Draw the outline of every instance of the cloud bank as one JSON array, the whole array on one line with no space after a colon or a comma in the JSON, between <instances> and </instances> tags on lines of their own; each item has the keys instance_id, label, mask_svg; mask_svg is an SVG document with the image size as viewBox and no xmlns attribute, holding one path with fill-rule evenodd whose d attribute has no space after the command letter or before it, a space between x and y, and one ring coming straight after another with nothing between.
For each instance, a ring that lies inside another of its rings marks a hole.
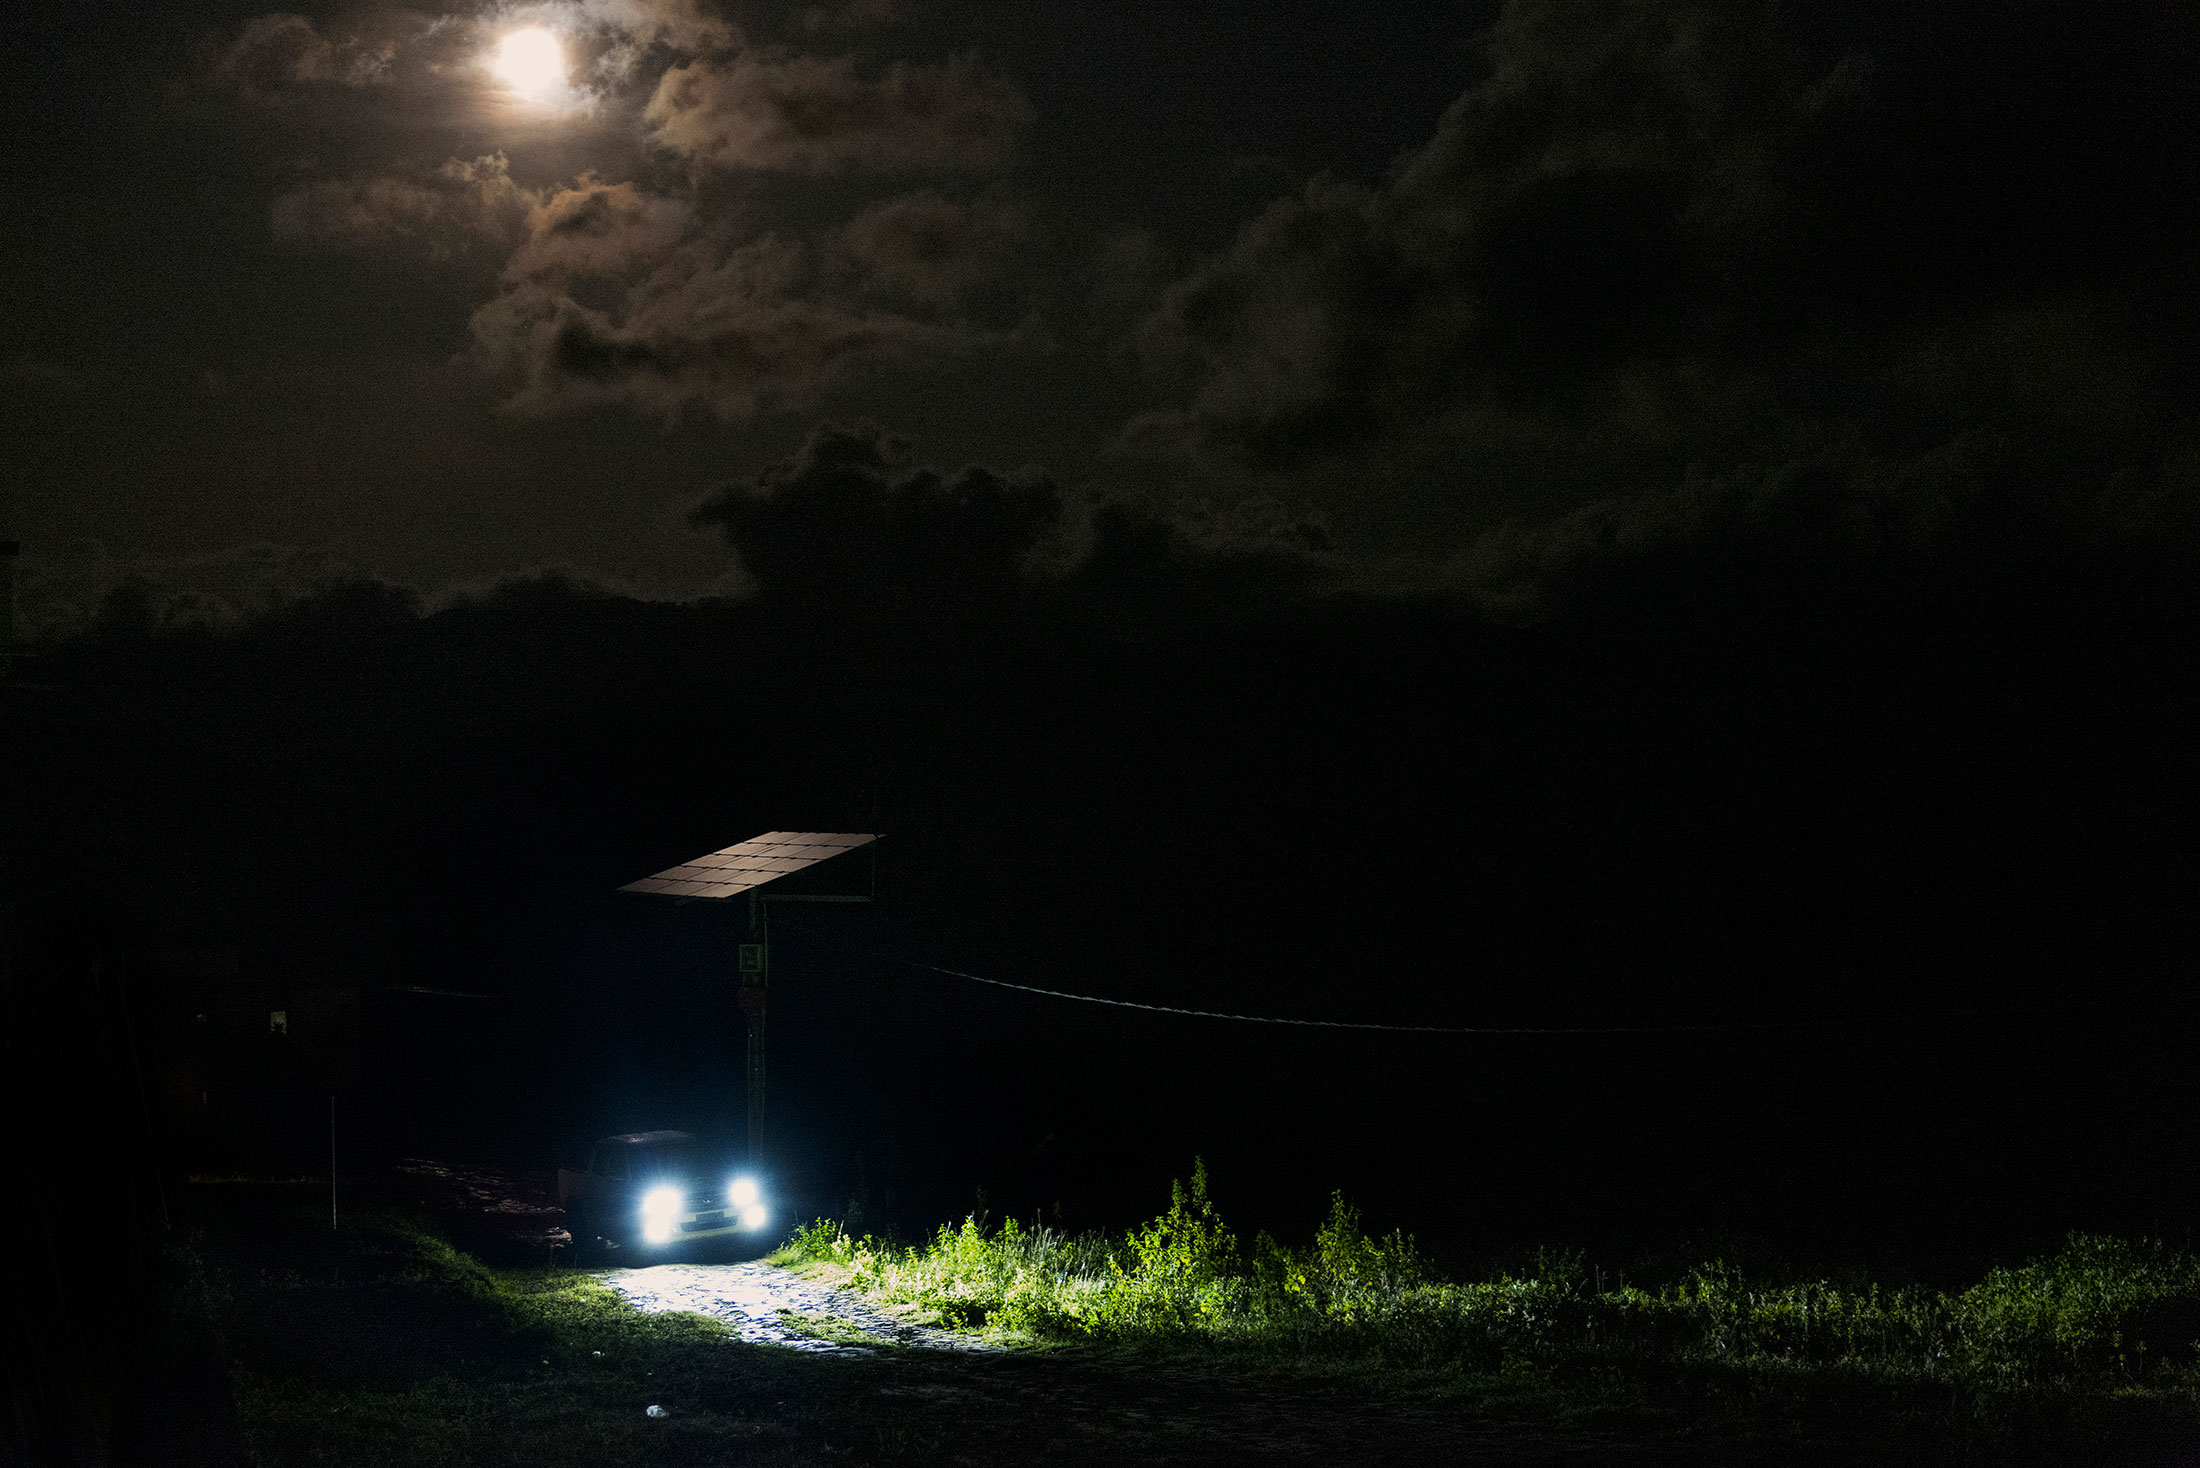
<instances>
[{"instance_id":1,"label":"cloud bank","mask_svg":"<svg viewBox=\"0 0 2200 1468\"><path fill-rule=\"evenodd\" d=\"M1278 544L1325 545L1376 584L1465 584L1504 601L1527 573L1641 513L1668 529L1704 484L1815 484L1830 474L1920 497L1951 458L2064 473L2081 497L2117 482L2167 487L2195 435L2170 391L2200 183L2181 143L2193 109L2149 71L2152 21L2052 5L1964 18L1840 7L1814 14L1764 0L1510 0L1475 44L1473 79L1380 177L1317 174L1259 208L1204 258L1080 205L1030 162L1038 111L1017 81L967 49L895 56L878 37L909 18L868 2L783 16L792 40L764 45L692 3L560 0L498 16L560 26L591 109L539 127L532 169L479 145L497 97L478 67L494 23L383 10L339 25L269 14L227 37L209 73L252 108L288 110L305 145L269 214L276 236L297 245L503 262L477 274L465 350L505 409L522 419L611 410L663 423L845 410L842 385L933 380L991 354L1062 343L1143 372L1086 440L1115 436L1097 461L1056 462L1064 481L1144 496L1173 534L1268 515Z\"/></svg>"},{"instance_id":2,"label":"cloud bank","mask_svg":"<svg viewBox=\"0 0 2200 1468\"><path fill-rule=\"evenodd\" d=\"M727 422L741 422L768 408L806 405L827 382L856 361L885 359L952 343L953 332L901 316L838 304L809 295L810 268L805 249L796 242L770 236L731 245L691 244L639 282L615 311L587 306L556 285L529 281L475 312L472 324L476 361L497 381L511 386L505 404L514 413L537 416L620 404L669 423L696 406Z\"/></svg>"},{"instance_id":3,"label":"cloud bank","mask_svg":"<svg viewBox=\"0 0 2200 1468\"><path fill-rule=\"evenodd\" d=\"M1392 523L1394 546L1448 515L1451 537L1635 493L1666 494L1694 464L1720 472L1801 458L1843 435L1895 459L1984 435L2014 454L2070 451L2099 475L2160 451L2162 341L2111 300L2181 273L2151 241L2194 210L2149 181L2191 174L2142 115L2072 88L2069 72L2142 59L2129 20L2087 24L2075 13L1919 18L1899 26L1806 27L1777 5L1513 0L1479 43L1483 74L1379 184L1320 175L1251 218L1228 246L1165 289L1131 335L1137 353L1177 400L1127 423L1116 447L1123 462L1192 481L1296 486L1343 520ZM2065 33L2061 51L2035 35L2044 17Z\"/></svg>"},{"instance_id":4,"label":"cloud bank","mask_svg":"<svg viewBox=\"0 0 2200 1468\"><path fill-rule=\"evenodd\" d=\"M387 172L355 177L316 180L277 197L270 209L270 226L278 239L348 249L376 249L400 243L417 244L434 260L443 260L485 244L509 244L536 198L511 179L507 157L500 153L469 160L450 159L432 170Z\"/></svg>"},{"instance_id":5,"label":"cloud bank","mask_svg":"<svg viewBox=\"0 0 2200 1468\"><path fill-rule=\"evenodd\" d=\"M956 57L934 65L893 61L874 77L862 76L851 58L768 53L739 55L726 62L696 60L666 71L642 115L652 142L702 167L733 171L832 172L852 168L883 170L961 170L998 168L1009 160L1032 109L1012 83L985 71L973 57Z\"/></svg>"},{"instance_id":6,"label":"cloud bank","mask_svg":"<svg viewBox=\"0 0 2200 1468\"><path fill-rule=\"evenodd\" d=\"M823 389L859 366L956 357L1004 339L962 311L967 292L1000 276L1025 233L1015 203L896 182L908 172L994 180L1014 159L1033 111L1016 86L968 54L860 66L855 57L750 45L739 30L687 0L556 0L491 16L443 19L383 10L334 26L284 12L248 21L211 61L210 77L252 105L318 109L310 131L334 140L334 153L385 152L550 121L508 101L482 67L495 36L515 22L555 26L588 106L555 123L570 149L642 154L619 172L518 178L506 151L331 172L303 157L305 176L271 202L271 232L294 245L361 252L410 251L438 263L503 251L496 293L470 315L470 355L511 414L529 418L619 407L669 424L698 411L728 424L812 404ZM820 174L874 177L831 217L776 222L726 182L737 176ZM396 88L409 96L402 130L388 107L346 97ZM886 22L880 8L857 6L824 30Z\"/></svg>"}]
</instances>

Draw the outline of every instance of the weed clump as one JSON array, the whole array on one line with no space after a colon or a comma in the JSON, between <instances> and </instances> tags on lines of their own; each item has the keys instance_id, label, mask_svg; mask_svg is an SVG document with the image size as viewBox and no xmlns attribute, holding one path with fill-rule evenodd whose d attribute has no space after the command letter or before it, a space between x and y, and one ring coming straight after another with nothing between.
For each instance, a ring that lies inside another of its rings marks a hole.
<instances>
[{"instance_id":1,"label":"weed clump","mask_svg":"<svg viewBox=\"0 0 2200 1468\"><path fill-rule=\"evenodd\" d=\"M913 1247L897 1247L821 1219L798 1231L776 1260L838 1265L850 1284L881 1299L929 1310L944 1324L1013 1339L1204 1342L1299 1358L1543 1380L1737 1378L1791 1390L1807 1382L1967 1405L1983 1419L2042 1402L2138 1397L2200 1403L2200 1258L2114 1238L2074 1233L2054 1256L1992 1273L1962 1292L1759 1278L1714 1258L1657 1287L1604 1282L1578 1253L1541 1251L1528 1269L1464 1283L1438 1278L1404 1232L1371 1238L1341 1192L1309 1246L1288 1246L1262 1233L1243 1244L1218 1215L1202 1163L1173 1186L1167 1210L1119 1237L969 1217Z\"/></svg>"}]
</instances>

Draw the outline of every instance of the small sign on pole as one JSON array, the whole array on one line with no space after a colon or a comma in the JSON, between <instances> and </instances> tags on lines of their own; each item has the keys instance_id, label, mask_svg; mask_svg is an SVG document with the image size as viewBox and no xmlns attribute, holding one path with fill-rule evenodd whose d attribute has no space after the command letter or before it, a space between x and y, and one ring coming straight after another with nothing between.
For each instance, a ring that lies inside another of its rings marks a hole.
<instances>
[{"instance_id":1,"label":"small sign on pole","mask_svg":"<svg viewBox=\"0 0 2200 1468\"><path fill-rule=\"evenodd\" d=\"M876 833L790 832L770 832L623 886L620 890L686 898L726 899L745 892L749 898L748 933L759 941L738 945L737 1004L747 1019L747 1063L749 1150L752 1163L761 1160L765 1086L764 1031L768 976L768 910L758 889L792 872L818 864L877 841ZM767 900L867 902L870 896L831 894L782 894Z\"/></svg>"}]
</instances>

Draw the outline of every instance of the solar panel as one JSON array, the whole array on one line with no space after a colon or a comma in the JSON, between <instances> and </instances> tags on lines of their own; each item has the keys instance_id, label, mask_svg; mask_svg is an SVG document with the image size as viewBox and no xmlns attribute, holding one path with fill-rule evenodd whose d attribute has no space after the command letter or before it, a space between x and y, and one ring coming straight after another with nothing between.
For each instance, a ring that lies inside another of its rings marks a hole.
<instances>
[{"instance_id":1,"label":"solar panel","mask_svg":"<svg viewBox=\"0 0 2200 1468\"><path fill-rule=\"evenodd\" d=\"M877 840L876 834L773 832L710 853L623 886L618 890L688 897L723 898L733 896Z\"/></svg>"}]
</instances>

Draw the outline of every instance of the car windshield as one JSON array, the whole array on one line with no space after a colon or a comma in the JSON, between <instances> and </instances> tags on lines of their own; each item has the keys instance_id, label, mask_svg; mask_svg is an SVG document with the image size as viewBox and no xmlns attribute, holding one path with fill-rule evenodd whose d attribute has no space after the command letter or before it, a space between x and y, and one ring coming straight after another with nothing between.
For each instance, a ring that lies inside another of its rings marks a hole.
<instances>
[{"instance_id":1,"label":"car windshield","mask_svg":"<svg viewBox=\"0 0 2200 1468\"><path fill-rule=\"evenodd\" d=\"M707 1150L692 1141L635 1147L629 1154L629 1176L637 1181L662 1177L697 1179L712 1176L714 1159Z\"/></svg>"}]
</instances>

